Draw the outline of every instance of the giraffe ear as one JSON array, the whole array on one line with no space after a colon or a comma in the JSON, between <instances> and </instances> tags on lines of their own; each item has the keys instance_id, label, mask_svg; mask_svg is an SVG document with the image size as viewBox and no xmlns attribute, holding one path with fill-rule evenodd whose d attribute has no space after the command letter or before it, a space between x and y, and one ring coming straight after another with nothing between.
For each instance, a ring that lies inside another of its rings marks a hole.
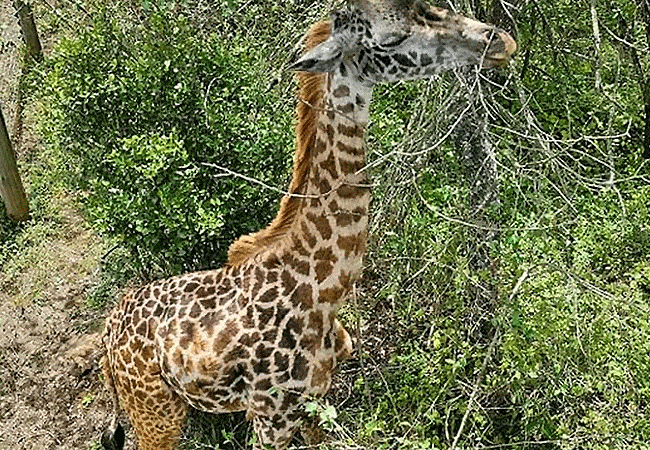
<instances>
[{"instance_id":1,"label":"giraffe ear","mask_svg":"<svg viewBox=\"0 0 650 450\"><path fill-rule=\"evenodd\" d=\"M341 59L343 53L338 44L337 39L329 38L328 40L315 47L306 53L299 59L288 67L289 70L313 72L318 73L333 72Z\"/></svg>"}]
</instances>

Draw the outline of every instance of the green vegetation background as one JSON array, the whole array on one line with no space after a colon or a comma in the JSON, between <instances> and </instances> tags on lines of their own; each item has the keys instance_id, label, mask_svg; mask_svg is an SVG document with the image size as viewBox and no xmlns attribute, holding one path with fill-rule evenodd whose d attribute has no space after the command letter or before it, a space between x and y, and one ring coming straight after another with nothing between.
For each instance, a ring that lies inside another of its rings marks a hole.
<instances>
[{"instance_id":1,"label":"green vegetation background","mask_svg":"<svg viewBox=\"0 0 650 450\"><path fill-rule=\"evenodd\" d=\"M325 448L418 449L447 448L645 448L650 445L650 166L643 147L643 76L650 74L645 27L633 0L521 2L512 10L520 52L509 69L475 85L463 85L453 73L431 81L376 88L368 148L375 183L371 242L357 304L347 305L341 313L350 330L361 330L362 352L340 369L342 374L329 400L314 406L335 441ZM76 2L65 17L43 10L44 29L61 37L42 64L35 66L22 82L28 101L38 105L36 117L46 150L28 162L34 224L58 190L74 191L88 221L113 248L103 260L102 279L89 300L89 307L107 308L126 283L220 265L232 240L265 225L273 216L281 194L290 179L295 83L284 67L298 54L298 41L311 22L324 18L330 5L300 1L217 1ZM489 248L494 270L474 273L468 263L473 227L467 219L468 184L452 141L436 145L453 126L467 96L483 101L490 139L497 151L500 202L489 211L500 232ZM183 444L188 448L244 445L241 425L226 418L212 422L201 416L193 421ZM2 221L0 268L21 250L21 227ZM476 304L467 293L482 282L491 284L499 296L488 304ZM593 3L600 22L602 40L596 48L590 7ZM637 63L627 44L636 47Z\"/></svg>"}]
</instances>

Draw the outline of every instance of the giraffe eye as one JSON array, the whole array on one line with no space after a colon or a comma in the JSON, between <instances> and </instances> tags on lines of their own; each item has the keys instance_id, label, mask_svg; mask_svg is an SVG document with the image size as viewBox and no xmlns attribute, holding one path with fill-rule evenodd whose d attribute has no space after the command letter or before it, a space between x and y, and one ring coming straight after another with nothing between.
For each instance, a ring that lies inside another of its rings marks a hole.
<instances>
[{"instance_id":1,"label":"giraffe eye","mask_svg":"<svg viewBox=\"0 0 650 450\"><path fill-rule=\"evenodd\" d=\"M395 47L399 45L407 39L407 35L404 35L401 34L397 35L392 35L388 37L382 42L382 46L388 48L390 48Z\"/></svg>"}]
</instances>

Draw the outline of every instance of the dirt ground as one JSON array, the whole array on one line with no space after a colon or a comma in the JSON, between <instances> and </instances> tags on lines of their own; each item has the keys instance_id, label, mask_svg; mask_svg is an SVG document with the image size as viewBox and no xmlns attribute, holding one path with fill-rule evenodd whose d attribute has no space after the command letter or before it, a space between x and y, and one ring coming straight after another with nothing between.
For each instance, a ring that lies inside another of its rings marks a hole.
<instances>
[{"instance_id":1,"label":"dirt ground","mask_svg":"<svg viewBox=\"0 0 650 450\"><path fill-rule=\"evenodd\" d=\"M20 257L11 259L0 274L0 450L52 449L92 449L110 418L110 407L97 370L97 342L104 314L84 307L87 291L92 287L101 253L96 236L87 227L73 208L64 208L44 226L27 225L23 234ZM11 2L0 2L0 105L13 141L18 143L15 149L19 156L38 150L38 145L27 123L19 130L17 118L17 88L19 65L20 32Z\"/></svg>"}]
</instances>

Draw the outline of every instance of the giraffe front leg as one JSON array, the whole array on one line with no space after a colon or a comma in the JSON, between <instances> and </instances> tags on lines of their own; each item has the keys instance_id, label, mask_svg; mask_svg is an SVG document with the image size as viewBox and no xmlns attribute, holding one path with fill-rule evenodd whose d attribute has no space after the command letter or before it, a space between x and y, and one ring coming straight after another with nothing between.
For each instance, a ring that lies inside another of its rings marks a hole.
<instances>
[{"instance_id":1,"label":"giraffe front leg","mask_svg":"<svg viewBox=\"0 0 650 450\"><path fill-rule=\"evenodd\" d=\"M258 416L253 419L254 428L257 435L257 439L254 445L254 450L265 450L269 449L278 450L282 450L287 447L296 431L300 425L300 419L296 420L290 420L286 414L276 414L273 418Z\"/></svg>"},{"instance_id":2,"label":"giraffe front leg","mask_svg":"<svg viewBox=\"0 0 650 450\"><path fill-rule=\"evenodd\" d=\"M254 450L265 450L269 449L278 450L282 450L287 447L296 431L300 428L306 418L301 400L303 398L297 394L282 392L277 397L273 396L276 401L275 407L267 408L266 409L258 408L258 414L253 417L253 423L255 431L257 435L257 440L254 446ZM265 406L270 406L272 396L268 396Z\"/></svg>"}]
</instances>

